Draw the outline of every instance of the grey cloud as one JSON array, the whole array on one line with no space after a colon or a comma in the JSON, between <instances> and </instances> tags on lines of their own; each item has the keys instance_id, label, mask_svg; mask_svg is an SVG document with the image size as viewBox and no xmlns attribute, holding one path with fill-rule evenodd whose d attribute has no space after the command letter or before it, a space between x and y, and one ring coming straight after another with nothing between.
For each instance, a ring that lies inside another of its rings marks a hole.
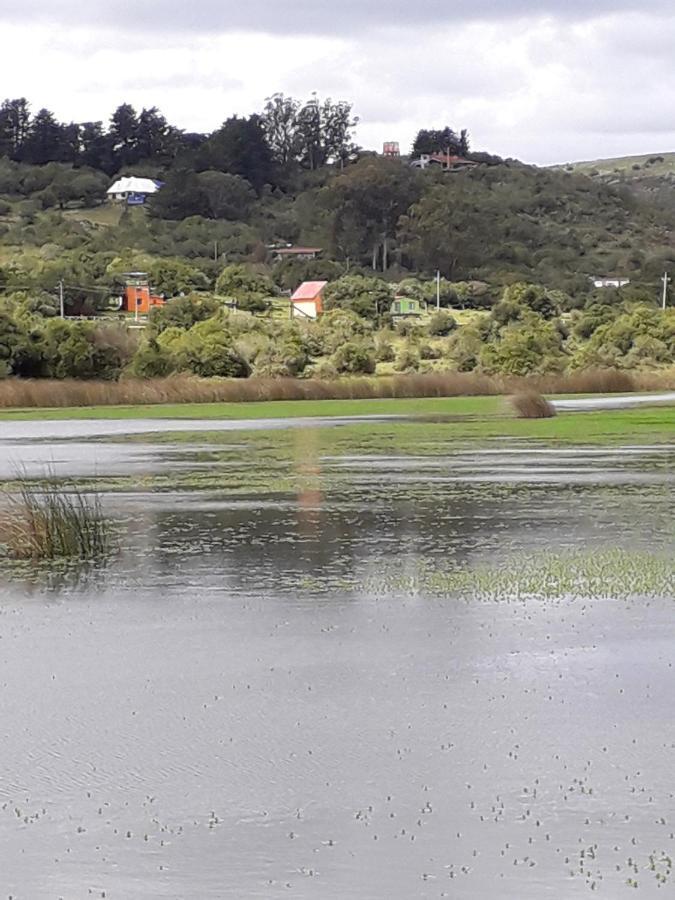
<instances>
[{"instance_id":1,"label":"grey cloud","mask_svg":"<svg viewBox=\"0 0 675 900\"><path fill-rule=\"evenodd\" d=\"M414 2L406 0L345 0L340 4L307 0L224 2L220 0L140 0L132 4L127 0L107 0L86 4L78 0L3 0L0 20L7 23L44 22L72 26L99 27L132 34L139 29L147 30L146 39L152 40L151 33L172 33L189 31L196 34L221 33L240 30L283 34L358 35L362 30L392 26L432 26L483 20L500 21L520 17L549 16L562 19L585 20L600 15L623 12L668 13L672 8L670 0L515 0L421 0Z\"/></svg>"}]
</instances>

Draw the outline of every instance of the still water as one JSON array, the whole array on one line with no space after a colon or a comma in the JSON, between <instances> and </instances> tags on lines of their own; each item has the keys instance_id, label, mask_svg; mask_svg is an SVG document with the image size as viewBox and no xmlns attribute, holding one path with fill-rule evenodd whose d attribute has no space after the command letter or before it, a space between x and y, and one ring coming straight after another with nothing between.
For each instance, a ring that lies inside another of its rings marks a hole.
<instances>
[{"instance_id":1,"label":"still water","mask_svg":"<svg viewBox=\"0 0 675 900\"><path fill-rule=\"evenodd\" d=\"M672 892L671 860L675 847L675 625L672 596L535 597L500 601L398 587L393 575L488 564L498 569L520 554L613 548L672 557L673 446L566 448L501 441L472 447L453 442L451 426L385 422L211 432L193 422L187 434L105 434L81 422L74 431L52 423L37 433L17 424L0 435L0 477L44 471L95 481L118 528L119 554L104 568L79 574L26 571L0 577L0 899L167 898L477 898L662 897Z\"/></svg>"}]
</instances>

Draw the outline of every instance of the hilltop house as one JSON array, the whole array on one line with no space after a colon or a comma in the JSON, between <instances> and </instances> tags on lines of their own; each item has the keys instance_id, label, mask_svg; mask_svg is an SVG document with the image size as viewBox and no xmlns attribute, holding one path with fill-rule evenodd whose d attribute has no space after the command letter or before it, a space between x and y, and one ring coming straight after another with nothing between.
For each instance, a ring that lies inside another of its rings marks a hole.
<instances>
[{"instance_id":1,"label":"hilltop house","mask_svg":"<svg viewBox=\"0 0 675 900\"><path fill-rule=\"evenodd\" d=\"M133 176L126 176L118 179L111 185L107 192L108 199L114 202L125 202L129 205L140 205L144 204L148 196L154 194L161 188L163 183L152 179Z\"/></svg>"},{"instance_id":2,"label":"hilltop house","mask_svg":"<svg viewBox=\"0 0 675 900\"><path fill-rule=\"evenodd\" d=\"M302 318L317 319L323 310L323 293L328 283L327 281L308 281L301 284L290 298L292 318Z\"/></svg>"},{"instance_id":3,"label":"hilltop house","mask_svg":"<svg viewBox=\"0 0 675 900\"><path fill-rule=\"evenodd\" d=\"M622 276L607 276L605 277L593 277L592 280L595 288L620 288L626 285L630 284L630 279Z\"/></svg>"},{"instance_id":4,"label":"hilltop house","mask_svg":"<svg viewBox=\"0 0 675 900\"><path fill-rule=\"evenodd\" d=\"M430 154L423 154L417 159L411 161L410 166L418 169L439 168L444 171L449 171L454 172L474 168L479 164L476 162L457 155L439 152Z\"/></svg>"}]
</instances>

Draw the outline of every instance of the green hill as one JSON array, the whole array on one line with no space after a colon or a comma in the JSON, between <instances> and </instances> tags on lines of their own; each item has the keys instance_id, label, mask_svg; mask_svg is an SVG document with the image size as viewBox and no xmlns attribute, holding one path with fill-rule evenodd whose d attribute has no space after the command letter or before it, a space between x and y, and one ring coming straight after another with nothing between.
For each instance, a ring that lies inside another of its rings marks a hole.
<instances>
[{"instance_id":1,"label":"green hill","mask_svg":"<svg viewBox=\"0 0 675 900\"><path fill-rule=\"evenodd\" d=\"M635 178L647 176L654 177L663 177L671 174L675 175L675 151L667 152L574 162L555 167L567 171L580 173L592 176L603 176L620 175Z\"/></svg>"}]
</instances>

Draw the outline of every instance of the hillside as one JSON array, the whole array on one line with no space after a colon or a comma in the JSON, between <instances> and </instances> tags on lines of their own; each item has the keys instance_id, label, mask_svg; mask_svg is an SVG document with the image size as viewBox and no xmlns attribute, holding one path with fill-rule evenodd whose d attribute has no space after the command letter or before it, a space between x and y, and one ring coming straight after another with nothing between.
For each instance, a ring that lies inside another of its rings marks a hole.
<instances>
[{"instance_id":1,"label":"hillside","mask_svg":"<svg viewBox=\"0 0 675 900\"><path fill-rule=\"evenodd\" d=\"M614 187L627 189L635 196L643 200L668 215L669 219L675 221L675 152L663 152L659 153L575 162L557 168L566 172L585 175Z\"/></svg>"},{"instance_id":2,"label":"hillside","mask_svg":"<svg viewBox=\"0 0 675 900\"><path fill-rule=\"evenodd\" d=\"M211 287L224 264L244 263L269 276L281 291L292 289L305 278L333 279L346 271L374 271L391 282L411 276L433 277L437 268L450 282L482 281L496 297L504 286L518 280L534 281L569 294L581 303L590 289L589 276L626 272L634 283L652 291L664 267L675 261L674 215L644 178L638 191L624 180L555 169L542 169L514 162L481 166L463 173L416 172L401 162L366 155L343 169L327 166L275 188L245 195L244 202L234 203L243 180L221 172L185 173L162 189L163 203L130 209L104 202L88 193L92 178L105 189L104 173L87 173L65 164L30 166L0 160L0 286L52 291L60 279L67 284L67 302L74 303L89 291L90 299L102 298L117 272L139 268L146 271L166 260L183 261L202 274L195 281ZM322 247L321 259L314 262L274 261L270 246L288 243ZM192 205L194 191L215 194L223 209L195 214ZM170 282L162 286L171 293L182 285Z\"/></svg>"},{"instance_id":3,"label":"hillside","mask_svg":"<svg viewBox=\"0 0 675 900\"><path fill-rule=\"evenodd\" d=\"M675 151L649 154L573 162L555 167L567 171L571 171L592 176L623 175L633 177L648 175L656 177L663 177L671 174L675 175Z\"/></svg>"}]
</instances>

